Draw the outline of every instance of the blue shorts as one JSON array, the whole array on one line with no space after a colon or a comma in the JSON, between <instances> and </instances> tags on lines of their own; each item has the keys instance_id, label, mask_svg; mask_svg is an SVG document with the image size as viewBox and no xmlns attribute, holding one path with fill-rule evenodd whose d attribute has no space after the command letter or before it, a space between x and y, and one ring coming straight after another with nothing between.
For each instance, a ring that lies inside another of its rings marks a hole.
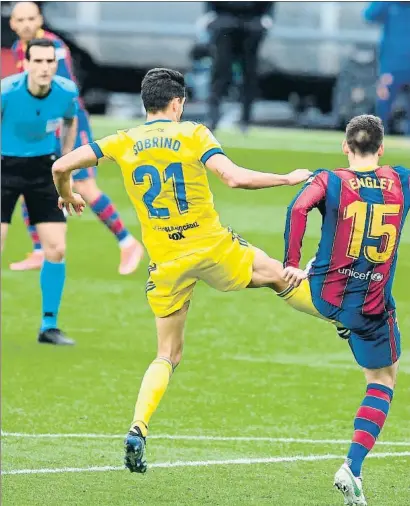
<instances>
[{"instance_id":1,"label":"blue shorts","mask_svg":"<svg viewBox=\"0 0 410 506\"><path fill-rule=\"evenodd\" d=\"M345 325L352 330L351 336L349 340L349 344L357 362L361 366L370 369L377 369L389 366L395 363L399 358L401 354L401 338L395 311L392 310L379 317L377 320L361 317L367 321L365 326L358 329L353 321L349 326Z\"/></svg>"},{"instance_id":2,"label":"blue shorts","mask_svg":"<svg viewBox=\"0 0 410 506\"><path fill-rule=\"evenodd\" d=\"M92 133L90 124L88 114L85 110L80 108L78 112L78 129L77 136L74 147L77 148L83 145L85 145L93 141ZM83 168L79 169L73 172L73 181L82 181L87 179L96 177L97 168L95 167ZM61 153L60 139L58 139L58 153Z\"/></svg>"},{"instance_id":3,"label":"blue shorts","mask_svg":"<svg viewBox=\"0 0 410 506\"><path fill-rule=\"evenodd\" d=\"M370 369L377 369L390 366L398 360L401 354L401 338L395 310L389 310L380 315L373 316L340 309L335 307L323 300L320 296L320 285L316 285L309 277L313 304L319 313L330 320L340 322L343 326L351 331L351 336L349 339L349 345L358 364L362 367Z\"/></svg>"}]
</instances>

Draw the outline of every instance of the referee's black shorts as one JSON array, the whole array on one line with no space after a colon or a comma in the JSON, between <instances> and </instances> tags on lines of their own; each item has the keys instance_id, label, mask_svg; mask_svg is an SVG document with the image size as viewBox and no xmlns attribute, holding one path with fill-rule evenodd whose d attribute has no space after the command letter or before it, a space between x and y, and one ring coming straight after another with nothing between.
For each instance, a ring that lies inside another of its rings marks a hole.
<instances>
[{"instance_id":1,"label":"referee's black shorts","mask_svg":"<svg viewBox=\"0 0 410 506\"><path fill-rule=\"evenodd\" d=\"M39 223L58 222L66 222L63 212L58 207L58 195L53 181L51 167L57 156L52 154L35 157L26 157L2 156L1 171L1 223L10 223L16 203L20 196L24 196L28 211L31 225L35 225Z\"/></svg>"}]
</instances>

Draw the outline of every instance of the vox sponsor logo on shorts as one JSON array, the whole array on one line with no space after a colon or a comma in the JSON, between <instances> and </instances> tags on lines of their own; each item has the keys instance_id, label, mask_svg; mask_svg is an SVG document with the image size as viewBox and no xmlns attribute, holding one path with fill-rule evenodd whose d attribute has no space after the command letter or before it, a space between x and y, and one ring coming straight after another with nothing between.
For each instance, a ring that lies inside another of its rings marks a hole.
<instances>
[{"instance_id":1,"label":"vox sponsor logo on shorts","mask_svg":"<svg viewBox=\"0 0 410 506\"><path fill-rule=\"evenodd\" d=\"M184 239L185 239L185 235L180 231L176 231L178 232L169 233L168 236L171 240L178 241Z\"/></svg>"}]
</instances>

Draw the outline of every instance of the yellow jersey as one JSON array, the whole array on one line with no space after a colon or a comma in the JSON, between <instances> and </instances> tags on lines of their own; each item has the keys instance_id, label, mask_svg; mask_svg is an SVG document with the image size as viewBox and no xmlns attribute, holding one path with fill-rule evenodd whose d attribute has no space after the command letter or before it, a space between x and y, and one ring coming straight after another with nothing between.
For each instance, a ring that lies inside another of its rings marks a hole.
<instances>
[{"instance_id":1,"label":"yellow jersey","mask_svg":"<svg viewBox=\"0 0 410 506\"><path fill-rule=\"evenodd\" d=\"M191 122L175 122L168 120L154 120L132 129L121 131L90 144L98 158L105 157L116 162L121 168L126 190L141 222L143 241L153 262L166 262L207 248L228 232L220 223L219 217L215 209L204 164L212 155L223 152L219 143L212 134L204 125Z\"/></svg>"}]
</instances>

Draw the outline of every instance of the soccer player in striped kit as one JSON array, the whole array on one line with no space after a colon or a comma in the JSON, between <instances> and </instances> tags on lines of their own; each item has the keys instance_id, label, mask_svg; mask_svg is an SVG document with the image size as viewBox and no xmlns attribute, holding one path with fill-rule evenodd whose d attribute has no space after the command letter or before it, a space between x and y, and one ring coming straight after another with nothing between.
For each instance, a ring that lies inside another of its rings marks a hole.
<instances>
[{"instance_id":1,"label":"soccer player in striped kit","mask_svg":"<svg viewBox=\"0 0 410 506\"><path fill-rule=\"evenodd\" d=\"M400 166L379 166L379 158L384 152L383 140L384 132L380 118L369 115L354 117L348 124L343 149L349 160L349 167L332 171L321 169L316 171L288 208L285 238L285 279L292 284L299 285L280 294L291 305L297 309L343 325L345 334L357 363L363 368L367 384L366 394L354 420L354 434L346 460L335 476L335 485L343 494L347 505L367 505L362 489L361 470L364 459L373 447L386 419L393 396L401 350L399 328L397 323L395 302L391 294L401 233L410 204L410 170ZM302 242L308 213L316 207L323 216L322 234L318 250L307 279L302 280L305 272L299 269Z\"/></svg>"},{"instance_id":2,"label":"soccer player in striped kit","mask_svg":"<svg viewBox=\"0 0 410 506\"><path fill-rule=\"evenodd\" d=\"M121 255L119 273L125 275L132 273L137 267L143 255L143 247L128 231L110 198L100 190L96 183L96 167L80 168L73 175L73 181L77 190L84 198L94 213L116 238L120 247ZM28 42L34 38L44 38L52 40L56 49L56 56L58 65L56 74L76 82L72 69L72 62L69 49L59 37L42 29L43 19L36 4L32 2L18 2L14 7L10 21L11 27L20 38L13 46L18 71L23 71L23 65L25 50ZM10 269L15 270L27 270L40 268L43 262L44 256L36 227L30 224L27 208L23 203L23 216L32 240L34 250L27 259L11 264ZM78 132L75 147L92 142L92 134L88 115L83 102L79 97L78 124Z\"/></svg>"}]
</instances>

